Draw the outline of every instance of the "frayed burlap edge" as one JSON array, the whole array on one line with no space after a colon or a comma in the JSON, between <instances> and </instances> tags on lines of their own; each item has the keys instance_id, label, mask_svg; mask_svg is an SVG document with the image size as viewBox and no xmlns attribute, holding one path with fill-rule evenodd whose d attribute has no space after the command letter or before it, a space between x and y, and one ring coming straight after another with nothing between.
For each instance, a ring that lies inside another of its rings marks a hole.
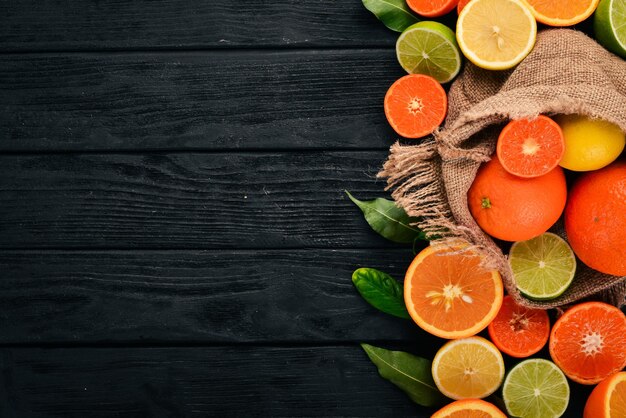
<instances>
[{"instance_id":1,"label":"frayed burlap edge","mask_svg":"<svg viewBox=\"0 0 626 418\"><path fill-rule=\"evenodd\" d=\"M626 278L622 277L608 276L604 284L590 288L575 279L571 287L560 297L551 301L536 301L530 300L521 295L516 286L505 253L491 240L485 242L485 236L476 233L470 228L457 222L448 204L446 190L441 171L444 161L438 152L434 139L429 139L423 144L416 146L408 146L397 143L392 146L389 158L378 176L387 178L388 184L386 190L392 190L391 194L397 204L411 216L417 219L414 225L420 228L435 245L453 245L459 239L465 241L474 249L484 256L483 267L490 269L496 269L501 272L505 289L519 304L532 308L564 308L573 303L588 299L601 300L619 307L626 305ZM476 165L476 170L482 161L487 161L482 154L475 154L473 159L466 159L467 155L458 158L464 159L470 165ZM592 270L578 261L578 272Z\"/></svg>"},{"instance_id":2,"label":"frayed burlap edge","mask_svg":"<svg viewBox=\"0 0 626 418\"><path fill-rule=\"evenodd\" d=\"M455 210L449 203L451 198L446 182L453 165L455 173L462 172L472 181L481 163L489 160L495 149L495 135L481 135L490 129L511 119L535 117L540 114L581 114L604 119L617 124L626 132L626 98L612 87L576 84L569 86L536 86L499 92L474 105L447 122L444 130L439 131L419 145L410 146L397 143L391 147L390 155L379 175L387 179L388 187L396 203L410 215L418 219L416 223L434 242L460 238L468 242L485 256L485 267L498 269L501 273L506 290L519 303L527 307L540 308L564 307L575 302L592 298L619 306L626 305L626 277L603 275L590 269L579 262L577 276L570 288L560 297L550 301L533 301L522 296L518 291L505 254L467 215L466 190L452 198L465 202L465 210ZM476 137L471 146L467 146L468 138ZM557 224L555 232L563 234L562 228ZM593 282L585 280L593 276Z\"/></svg>"}]
</instances>

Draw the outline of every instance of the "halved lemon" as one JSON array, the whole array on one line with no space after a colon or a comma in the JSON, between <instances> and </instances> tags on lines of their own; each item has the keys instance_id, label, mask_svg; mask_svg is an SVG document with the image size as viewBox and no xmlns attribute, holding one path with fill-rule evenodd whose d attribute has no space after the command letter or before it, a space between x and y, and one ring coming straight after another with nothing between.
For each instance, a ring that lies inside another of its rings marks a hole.
<instances>
[{"instance_id":1,"label":"halved lemon","mask_svg":"<svg viewBox=\"0 0 626 418\"><path fill-rule=\"evenodd\" d=\"M463 8L457 22L457 41L462 52L471 62L482 68L493 70L502 70L512 68L524 59L534 47L537 31L536 21L527 5L521 0L472 0Z\"/></svg>"},{"instance_id":2,"label":"halved lemon","mask_svg":"<svg viewBox=\"0 0 626 418\"><path fill-rule=\"evenodd\" d=\"M505 369L502 355L493 343L481 337L474 336L468 338L449 341L435 355L432 366L432 375L438 389L446 396L456 400L471 398L483 398L495 392L503 382Z\"/></svg>"}]
</instances>

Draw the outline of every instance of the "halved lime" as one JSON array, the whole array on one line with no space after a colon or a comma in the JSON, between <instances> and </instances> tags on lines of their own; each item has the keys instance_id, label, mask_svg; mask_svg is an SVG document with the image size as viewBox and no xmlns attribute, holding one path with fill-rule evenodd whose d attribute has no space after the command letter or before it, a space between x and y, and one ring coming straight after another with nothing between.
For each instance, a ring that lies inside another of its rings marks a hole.
<instances>
[{"instance_id":1,"label":"halved lime","mask_svg":"<svg viewBox=\"0 0 626 418\"><path fill-rule=\"evenodd\" d=\"M446 26L440 23L432 21L421 21L407 28L399 37L396 44L397 59L404 70L411 74L423 74L431 76L441 83L445 83L452 80L459 72L461 67L461 55L456 41L454 32Z\"/></svg>"},{"instance_id":2,"label":"halved lime","mask_svg":"<svg viewBox=\"0 0 626 418\"><path fill-rule=\"evenodd\" d=\"M596 10L594 17L594 29L597 40L607 49L625 58L626 58L626 2L623 0L601 0Z\"/></svg>"},{"instance_id":3,"label":"halved lime","mask_svg":"<svg viewBox=\"0 0 626 418\"><path fill-rule=\"evenodd\" d=\"M529 359L521 362L511 369L504 381L502 392L505 406L509 415L516 417L533 418L554 418L562 416L568 406L570 394L569 386L566 378L562 371L551 361L543 359Z\"/></svg>"},{"instance_id":4,"label":"halved lime","mask_svg":"<svg viewBox=\"0 0 626 418\"><path fill-rule=\"evenodd\" d=\"M515 242L512 246L509 255L509 261L517 287L527 297L538 300L548 300L560 296L570 285L574 277L576 269L576 261L573 251L565 240L555 234L547 232L537 237L526 241Z\"/></svg>"}]
</instances>

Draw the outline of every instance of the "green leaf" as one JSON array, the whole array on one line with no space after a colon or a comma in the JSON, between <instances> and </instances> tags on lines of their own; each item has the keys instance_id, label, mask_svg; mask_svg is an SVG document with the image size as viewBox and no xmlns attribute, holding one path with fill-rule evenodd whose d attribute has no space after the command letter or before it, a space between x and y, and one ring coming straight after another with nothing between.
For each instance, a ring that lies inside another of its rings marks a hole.
<instances>
[{"instance_id":1,"label":"green leaf","mask_svg":"<svg viewBox=\"0 0 626 418\"><path fill-rule=\"evenodd\" d=\"M352 280L359 293L370 304L381 311L401 318L409 319L410 317L406 309L403 296L403 287L394 279L386 273L372 268L360 268L355 270L352 276Z\"/></svg>"},{"instance_id":2,"label":"green leaf","mask_svg":"<svg viewBox=\"0 0 626 418\"><path fill-rule=\"evenodd\" d=\"M395 31L400 32L415 23L421 21L411 13L410 10L406 4L405 0L362 0L364 6L371 12L388 28Z\"/></svg>"},{"instance_id":3,"label":"green leaf","mask_svg":"<svg viewBox=\"0 0 626 418\"><path fill-rule=\"evenodd\" d=\"M368 224L378 233L389 240L399 243L411 244L417 239L426 239L425 234L417 228L409 224L415 219L410 218L403 209L396 206L394 202L383 198L379 198L369 201L361 201L353 197L350 193L346 191L348 196L362 211Z\"/></svg>"},{"instance_id":4,"label":"green leaf","mask_svg":"<svg viewBox=\"0 0 626 418\"><path fill-rule=\"evenodd\" d=\"M394 384L402 390L416 403L423 406L434 406L444 403L447 399L439 391L436 386L432 377L431 368L431 361L405 352L387 350L366 344L360 344L370 359L377 367L380 375Z\"/></svg>"}]
</instances>

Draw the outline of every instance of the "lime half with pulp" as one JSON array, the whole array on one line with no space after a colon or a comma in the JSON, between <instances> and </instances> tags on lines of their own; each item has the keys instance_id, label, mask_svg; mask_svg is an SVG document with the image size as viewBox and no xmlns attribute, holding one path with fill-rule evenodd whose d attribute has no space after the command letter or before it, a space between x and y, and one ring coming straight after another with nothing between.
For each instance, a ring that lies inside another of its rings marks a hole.
<instances>
[{"instance_id":1,"label":"lime half with pulp","mask_svg":"<svg viewBox=\"0 0 626 418\"><path fill-rule=\"evenodd\" d=\"M596 38L604 47L626 59L626 1L622 0L601 0L596 10L594 17L594 30Z\"/></svg>"},{"instance_id":2,"label":"lime half with pulp","mask_svg":"<svg viewBox=\"0 0 626 418\"><path fill-rule=\"evenodd\" d=\"M502 392L504 402L508 413L514 417L537 418L555 418L563 415L568 405L570 396L570 389L566 378L562 371L551 361L543 359L530 359L521 362L511 369L504 382Z\"/></svg>"},{"instance_id":3,"label":"lime half with pulp","mask_svg":"<svg viewBox=\"0 0 626 418\"><path fill-rule=\"evenodd\" d=\"M509 261L517 288L527 297L537 300L549 300L558 297L570 286L576 271L576 261L574 253L566 241L557 235L547 232L537 237L526 241L515 242L512 246L509 255Z\"/></svg>"},{"instance_id":4,"label":"lime half with pulp","mask_svg":"<svg viewBox=\"0 0 626 418\"><path fill-rule=\"evenodd\" d=\"M462 60L460 52L456 41L454 32L446 26L440 23L432 21L421 21L407 28L399 37L396 44L396 51L398 60L403 69L410 74L424 74L432 77L442 84L452 80L460 72Z\"/></svg>"}]
</instances>

